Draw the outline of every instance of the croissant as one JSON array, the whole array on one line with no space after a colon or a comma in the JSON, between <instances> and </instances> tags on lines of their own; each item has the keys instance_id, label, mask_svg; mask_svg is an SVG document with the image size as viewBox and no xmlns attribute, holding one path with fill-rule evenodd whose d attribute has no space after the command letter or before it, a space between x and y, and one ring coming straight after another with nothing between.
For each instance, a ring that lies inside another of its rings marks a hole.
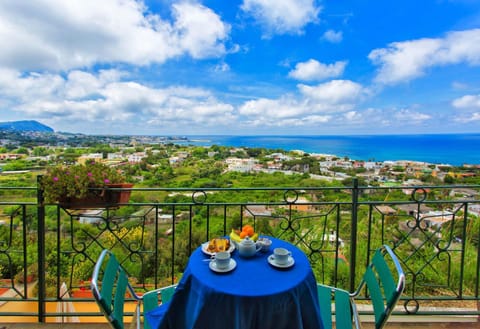
<instances>
[{"instance_id":1,"label":"croissant","mask_svg":"<svg viewBox=\"0 0 480 329\"><path fill-rule=\"evenodd\" d=\"M207 249L210 252L215 252L226 251L228 250L230 246L230 242L228 239L220 238L215 238L211 240L210 240L208 244Z\"/></svg>"},{"instance_id":2,"label":"croissant","mask_svg":"<svg viewBox=\"0 0 480 329\"><path fill-rule=\"evenodd\" d=\"M210 240L208 245L207 250L210 252L216 252L216 239L211 239L213 240Z\"/></svg>"}]
</instances>

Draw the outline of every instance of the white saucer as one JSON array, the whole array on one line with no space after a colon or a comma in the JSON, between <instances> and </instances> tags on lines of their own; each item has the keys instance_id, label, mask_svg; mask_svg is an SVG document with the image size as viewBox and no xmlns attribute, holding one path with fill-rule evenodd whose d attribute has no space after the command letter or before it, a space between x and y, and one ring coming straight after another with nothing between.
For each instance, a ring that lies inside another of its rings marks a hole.
<instances>
[{"instance_id":1,"label":"white saucer","mask_svg":"<svg viewBox=\"0 0 480 329\"><path fill-rule=\"evenodd\" d=\"M208 251L208 246L209 242L204 242L206 243L202 243L201 248L202 252L207 255L211 256L215 255L215 252L212 252ZM230 245L228 250L225 251L232 253L235 249L235 247L234 243L230 242Z\"/></svg>"},{"instance_id":2,"label":"white saucer","mask_svg":"<svg viewBox=\"0 0 480 329\"><path fill-rule=\"evenodd\" d=\"M216 262L214 260L209 262L209 266L211 270L216 272L223 273L228 272L232 270L236 267L237 264L235 260L234 259L230 259L230 263L228 267L226 268L217 268Z\"/></svg>"},{"instance_id":3,"label":"white saucer","mask_svg":"<svg viewBox=\"0 0 480 329\"><path fill-rule=\"evenodd\" d=\"M268 259L269 264L275 267L280 268L288 268L294 265L295 262L293 257L289 256L288 259L287 263L283 264L279 264L275 262L273 253L272 255L269 256Z\"/></svg>"}]
</instances>

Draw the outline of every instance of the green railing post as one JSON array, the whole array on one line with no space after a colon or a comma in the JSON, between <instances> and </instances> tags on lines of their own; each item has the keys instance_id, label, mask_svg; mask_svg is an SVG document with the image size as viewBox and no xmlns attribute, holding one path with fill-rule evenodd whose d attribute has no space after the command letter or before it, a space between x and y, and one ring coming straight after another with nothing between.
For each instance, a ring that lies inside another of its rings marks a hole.
<instances>
[{"instance_id":1,"label":"green railing post","mask_svg":"<svg viewBox=\"0 0 480 329\"><path fill-rule=\"evenodd\" d=\"M40 174L37 178L37 206L38 228L38 269L38 322L45 322L45 214L44 199L43 190L41 184L42 177Z\"/></svg>"},{"instance_id":2,"label":"green railing post","mask_svg":"<svg viewBox=\"0 0 480 329\"><path fill-rule=\"evenodd\" d=\"M356 288L355 282L356 264L357 229L358 209L358 198L359 194L358 183L358 179L354 177L353 181L352 194L352 201L351 208L352 206L351 215L351 235L350 242L351 248L350 253L351 251L350 258L350 291L354 291Z\"/></svg>"}]
</instances>

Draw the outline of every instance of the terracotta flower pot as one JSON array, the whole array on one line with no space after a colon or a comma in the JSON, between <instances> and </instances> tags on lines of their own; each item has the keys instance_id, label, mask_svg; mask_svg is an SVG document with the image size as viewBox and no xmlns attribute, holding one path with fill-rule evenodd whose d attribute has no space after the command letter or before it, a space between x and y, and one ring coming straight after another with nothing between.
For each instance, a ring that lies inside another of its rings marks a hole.
<instances>
[{"instance_id":1,"label":"terracotta flower pot","mask_svg":"<svg viewBox=\"0 0 480 329\"><path fill-rule=\"evenodd\" d=\"M109 188L132 188L134 184L128 183L120 183L116 184L107 184L107 188L104 190L94 191L85 197L83 198L66 198L58 201L63 208L72 209L106 208L117 207L121 203L128 203L130 196L131 192L130 190L124 191L114 191L107 189Z\"/></svg>"},{"instance_id":2,"label":"terracotta flower pot","mask_svg":"<svg viewBox=\"0 0 480 329\"><path fill-rule=\"evenodd\" d=\"M114 204L123 203L128 203L130 198L131 191L130 190L122 191L109 191L107 190L105 194L105 201L108 203ZM126 188L128 189L133 187L133 184L129 183L120 183L116 184L107 184L108 188Z\"/></svg>"},{"instance_id":3,"label":"terracotta flower pot","mask_svg":"<svg viewBox=\"0 0 480 329\"><path fill-rule=\"evenodd\" d=\"M79 289L81 290L74 290L72 293L72 297L75 298L93 298L93 294L91 290L90 289L86 290Z\"/></svg>"}]
</instances>

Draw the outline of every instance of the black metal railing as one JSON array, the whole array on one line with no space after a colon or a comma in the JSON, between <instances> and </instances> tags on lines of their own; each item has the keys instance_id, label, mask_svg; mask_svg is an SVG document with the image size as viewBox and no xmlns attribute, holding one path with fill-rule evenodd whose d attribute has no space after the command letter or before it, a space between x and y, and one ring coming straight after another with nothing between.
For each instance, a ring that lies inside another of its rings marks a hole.
<instances>
[{"instance_id":1,"label":"black metal railing","mask_svg":"<svg viewBox=\"0 0 480 329\"><path fill-rule=\"evenodd\" d=\"M89 279L97 257L103 248L112 249L132 277L137 288L146 290L178 282L190 253L202 243L214 237L228 235L231 230L250 222L258 233L287 240L301 248L309 258L318 281L354 291L374 250L382 244L388 244L399 258L407 278L406 289L397 313L410 315L435 314L480 315L478 308L480 275L480 186L452 186L376 187L359 186L355 179L352 185L320 188L300 187L254 188L133 188L129 203L98 206L94 209L70 209L57 204L44 204L42 190L36 187L24 188L0 188L0 273L1 277L0 316L35 317L39 323L58 317L76 317L87 320L100 315L89 293ZM76 304L93 305L90 311L80 312L74 310ZM15 302L16 308L5 307ZM71 308L65 308L65 303L70 303Z\"/></svg>"}]
</instances>

